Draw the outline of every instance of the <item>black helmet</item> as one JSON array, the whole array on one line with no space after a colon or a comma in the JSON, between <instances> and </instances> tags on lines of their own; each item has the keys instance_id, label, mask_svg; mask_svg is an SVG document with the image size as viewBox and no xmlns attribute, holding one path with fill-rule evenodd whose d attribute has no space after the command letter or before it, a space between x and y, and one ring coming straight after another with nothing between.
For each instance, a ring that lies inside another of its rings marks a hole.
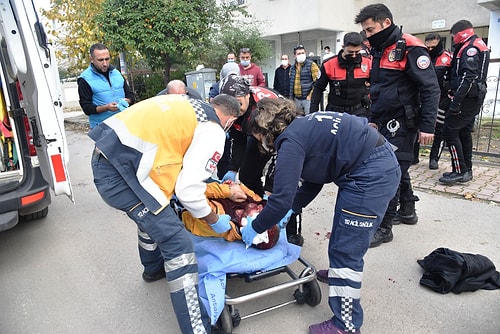
<instances>
[{"instance_id":1,"label":"black helmet","mask_svg":"<svg viewBox=\"0 0 500 334\"><path fill-rule=\"evenodd\" d=\"M234 97L241 96L246 96L250 91L250 85L247 79L241 76L233 75L229 75L221 80L219 87L219 94L227 94Z\"/></svg>"}]
</instances>

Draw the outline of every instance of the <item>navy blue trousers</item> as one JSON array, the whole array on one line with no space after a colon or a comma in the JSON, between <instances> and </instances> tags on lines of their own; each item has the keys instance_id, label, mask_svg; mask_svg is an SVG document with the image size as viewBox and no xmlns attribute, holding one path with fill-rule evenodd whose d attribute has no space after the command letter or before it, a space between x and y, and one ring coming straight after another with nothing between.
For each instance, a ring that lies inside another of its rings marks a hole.
<instances>
[{"instance_id":1,"label":"navy blue trousers","mask_svg":"<svg viewBox=\"0 0 500 334\"><path fill-rule=\"evenodd\" d=\"M156 215L149 211L129 186L122 175L100 154L94 154L92 160L92 168L96 187L103 200L112 207L125 212L137 225L139 230L143 233L144 240L139 239L139 243L147 239L153 250L149 253L139 253L141 256L145 254L148 258L142 260L146 269L153 270L164 266L170 292L171 301L182 333L210 333L210 318L198 296L198 268L190 235L174 210L169 206ZM129 175L131 179L136 175Z\"/></svg>"},{"instance_id":2,"label":"navy blue trousers","mask_svg":"<svg viewBox=\"0 0 500 334\"><path fill-rule=\"evenodd\" d=\"M361 327L363 320L363 312L360 302L360 297L364 262L363 258L369 247L372 238L383 218L390 200L396 193L401 177L399 164L390 145L387 141L384 145L375 148L369 157L364 161L362 165L336 182L338 186L338 194L335 206L333 225L329 242L329 304L334 314L332 321L337 327L348 332L354 332Z\"/></svg>"}]
</instances>

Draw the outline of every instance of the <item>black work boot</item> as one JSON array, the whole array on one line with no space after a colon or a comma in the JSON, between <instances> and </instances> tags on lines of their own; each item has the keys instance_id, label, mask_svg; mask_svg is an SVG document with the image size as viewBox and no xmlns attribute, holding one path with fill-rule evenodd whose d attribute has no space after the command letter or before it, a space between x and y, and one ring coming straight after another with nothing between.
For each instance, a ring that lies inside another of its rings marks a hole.
<instances>
[{"instance_id":1,"label":"black work boot","mask_svg":"<svg viewBox=\"0 0 500 334\"><path fill-rule=\"evenodd\" d=\"M387 243L393 240L392 225L393 218L384 218L384 219L374 235L371 240L369 248L377 247L383 243Z\"/></svg>"},{"instance_id":2,"label":"black work boot","mask_svg":"<svg viewBox=\"0 0 500 334\"><path fill-rule=\"evenodd\" d=\"M413 225L417 223L418 221L418 216L416 215L415 206L415 201L408 201L404 202L401 202L400 208L397 213L393 220L393 225L398 225L402 223L402 224Z\"/></svg>"},{"instance_id":3,"label":"black work boot","mask_svg":"<svg viewBox=\"0 0 500 334\"><path fill-rule=\"evenodd\" d=\"M436 158L432 158L432 156L429 160L429 169L434 170L440 169L439 168L438 159Z\"/></svg>"}]
</instances>

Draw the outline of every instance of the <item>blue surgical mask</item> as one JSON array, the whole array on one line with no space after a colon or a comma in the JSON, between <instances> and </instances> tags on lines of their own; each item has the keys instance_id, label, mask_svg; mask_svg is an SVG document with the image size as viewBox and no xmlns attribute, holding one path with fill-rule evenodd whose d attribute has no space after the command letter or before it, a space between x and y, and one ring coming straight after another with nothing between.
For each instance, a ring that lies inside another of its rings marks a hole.
<instances>
[{"instance_id":1,"label":"blue surgical mask","mask_svg":"<svg viewBox=\"0 0 500 334\"><path fill-rule=\"evenodd\" d=\"M235 59L227 59L228 64L230 62L235 62Z\"/></svg>"},{"instance_id":2,"label":"blue surgical mask","mask_svg":"<svg viewBox=\"0 0 500 334\"><path fill-rule=\"evenodd\" d=\"M240 64L245 67L250 65L250 60L242 60L241 59Z\"/></svg>"}]
</instances>

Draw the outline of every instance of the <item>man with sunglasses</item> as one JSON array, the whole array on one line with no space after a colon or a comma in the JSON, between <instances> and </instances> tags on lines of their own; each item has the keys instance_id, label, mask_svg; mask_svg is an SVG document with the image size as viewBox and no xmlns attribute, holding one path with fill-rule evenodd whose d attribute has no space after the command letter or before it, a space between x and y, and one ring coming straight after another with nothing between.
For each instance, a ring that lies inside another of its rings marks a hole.
<instances>
[{"instance_id":1,"label":"man with sunglasses","mask_svg":"<svg viewBox=\"0 0 500 334\"><path fill-rule=\"evenodd\" d=\"M110 53L107 47L101 43L96 43L90 47L90 65L80 76L77 81L78 85L79 101L81 107L84 113L89 116L89 121L91 129L112 115L123 110L136 101L133 93L122 75L114 66L110 64Z\"/></svg>"},{"instance_id":2,"label":"man with sunglasses","mask_svg":"<svg viewBox=\"0 0 500 334\"><path fill-rule=\"evenodd\" d=\"M251 57L251 52L249 48L241 48L239 52L239 56L240 62L239 64L241 76L247 79L251 86L255 86L266 87L265 79L261 68L251 61L252 55Z\"/></svg>"},{"instance_id":3,"label":"man with sunglasses","mask_svg":"<svg viewBox=\"0 0 500 334\"><path fill-rule=\"evenodd\" d=\"M318 111L322 96L327 86L329 85L328 102L326 110L330 111L345 112L357 116L368 117L369 107L369 79L371 67L371 59L361 55L363 39L359 33L354 32L346 33L343 39L343 47L338 54L326 60L322 65L320 69L320 76L315 82L311 100L310 112L314 112Z\"/></svg>"}]
</instances>

